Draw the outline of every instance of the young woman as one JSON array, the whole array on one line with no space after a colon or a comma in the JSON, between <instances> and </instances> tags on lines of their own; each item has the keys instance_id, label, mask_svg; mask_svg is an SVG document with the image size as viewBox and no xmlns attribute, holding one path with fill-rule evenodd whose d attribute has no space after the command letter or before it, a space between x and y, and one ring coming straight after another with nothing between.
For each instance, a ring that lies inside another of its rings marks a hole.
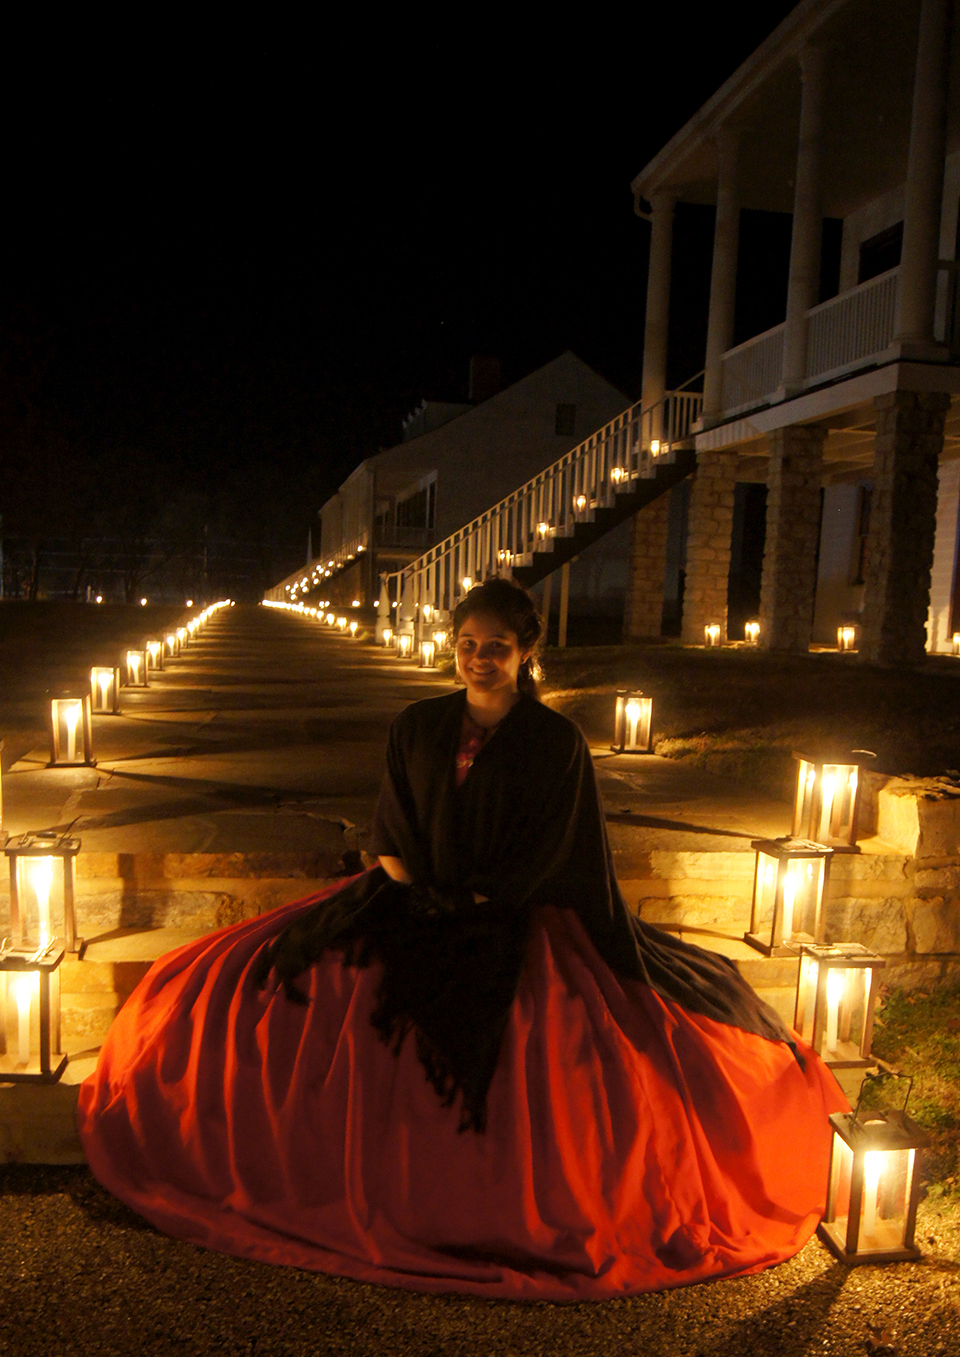
<instances>
[{"instance_id":1,"label":"young woman","mask_svg":"<svg viewBox=\"0 0 960 1357\"><path fill-rule=\"evenodd\" d=\"M238 1255L419 1289L556 1300L597 1299L754 1271L791 1256L812 1234L825 1200L830 1112L846 1105L832 1078L741 980L732 964L644 925L627 913L615 880L589 752L577 727L537 701L534 676L541 624L526 593L507 581L491 580L470 592L453 619L461 690L407 707L392 727L371 845L380 865L339 890L207 937L159 961L114 1022L96 1074L80 1089L80 1127L91 1168L108 1188L170 1234Z\"/></svg>"}]
</instances>

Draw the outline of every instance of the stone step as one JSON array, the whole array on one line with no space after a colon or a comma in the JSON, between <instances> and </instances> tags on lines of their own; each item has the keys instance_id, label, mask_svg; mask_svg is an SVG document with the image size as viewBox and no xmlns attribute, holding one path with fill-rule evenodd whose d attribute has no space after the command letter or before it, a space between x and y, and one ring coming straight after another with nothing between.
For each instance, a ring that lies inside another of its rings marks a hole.
<instances>
[{"instance_id":1,"label":"stone step","mask_svg":"<svg viewBox=\"0 0 960 1357\"><path fill-rule=\"evenodd\" d=\"M83 1155L74 1125L78 1086L95 1068L96 1052L120 1007L156 958L196 938L198 933L180 928L158 928L146 930L124 929L89 942L82 958L67 958L62 965L62 1046L71 1056L62 1080L54 1085L0 1084L0 1161L58 1164L83 1163ZM744 976L787 1022L792 1023L798 962L790 958L767 958L737 938L686 926L680 933L685 939L734 958Z\"/></svg>"}]
</instances>

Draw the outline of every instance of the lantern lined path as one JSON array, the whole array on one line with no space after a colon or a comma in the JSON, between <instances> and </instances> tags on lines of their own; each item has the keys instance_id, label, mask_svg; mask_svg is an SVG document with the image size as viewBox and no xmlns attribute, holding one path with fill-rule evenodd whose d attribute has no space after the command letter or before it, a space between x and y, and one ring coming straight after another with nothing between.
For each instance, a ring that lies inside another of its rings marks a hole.
<instances>
[{"instance_id":1,"label":"lantern lined path","mask_svg":"<svg viewBox=\"0 0 960 1357\"><path fill-rule=\"evenodd\" d=\"M49 750L23 735L23 713L32 701L42 713L43 689L53 686L56 670L7 671L3 702L22 720L4 751L15 760L4 771L4 823L10 834L42 829L68 830L83 841L78 863L78 930L88 941L83 960L67 959L63 966L64 1048L73 1057L63 1084L49 1088L0 1086L0 1156L67 1162L79 1152L71 1133L74 1092L117 1009L155 958L184 940L303 896L342 871L356 869L379 782L388 723L407 702L447 690L451 680L280 610L237 606L218 613L180 658L152 678L148 689L123 690L121 715L94 718L94 768L48 768ZM754 857L749 840L788 832L790 808L656 756L632 757L597 748L595 754L620 879L630 904L642 904L644 917L678 928L741 960L746 977L784 1010L791 1010L797 961L764 958L741 942L750 904ZM83 663L111 659L88 638ZM0 882L0 933L7 919L6 881ZM42 614L19 614L33 625ZM89 626L92 609L77 614Z\"/></svg>"}]
</instances>

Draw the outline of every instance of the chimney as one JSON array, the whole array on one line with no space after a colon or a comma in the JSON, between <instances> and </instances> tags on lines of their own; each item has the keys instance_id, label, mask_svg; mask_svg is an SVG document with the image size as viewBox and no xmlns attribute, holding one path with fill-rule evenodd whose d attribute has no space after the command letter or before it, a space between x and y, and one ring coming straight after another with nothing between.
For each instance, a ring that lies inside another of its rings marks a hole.
<instances>
[{"instance_id":1,"label":"chimney","mask_svg":"<svg viewBox=\"0 0 960 1357\"><path fill-rule=\"evenodd\" d=\"M469 373L468 400L473 404L478 404L498 393L502 386L501 361L498 357L475 355L470 358Z\"/></svg>"}]
</instances>

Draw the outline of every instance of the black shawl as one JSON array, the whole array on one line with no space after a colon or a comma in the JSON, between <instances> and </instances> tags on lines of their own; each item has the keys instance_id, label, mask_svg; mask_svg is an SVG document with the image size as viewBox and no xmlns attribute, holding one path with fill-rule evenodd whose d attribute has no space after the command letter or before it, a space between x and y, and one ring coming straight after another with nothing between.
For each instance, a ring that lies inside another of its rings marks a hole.
<instances>
[{"instance_id":1,"label":"black shawl","mask_svg":"<svg viewBox=\"0 0 960 1357\"><path fill-rule=\"evenodd\" d=\"M461 1127L483 1128L485 1101L523 961L531 909L544 904L575 910L601 956L618 975L648 983L657 993L692 1011L774 1040L790 1040L776 1012L760 1001L729 959L700 949L635 918L625 906L615 877L592 761L582 733L570 721L528 696L522 696L478 753L462 787L455 786L454 767L465 707L463 690L408 706L391 727L385 776L369 842L370 853L401 858L415 881L412 887L399 886L377 867L287 926L261 959L261 979L273 968L291 998L303 1000L293 981L327 947L339 948L350 963L364 965L377 956L385 970L372 1020L384 1039L398 1047L413 1028L426 1074L447 1104L462 1094ZM488 897L488 903L474 904L473 892Z\"/></svg>"}]
</instances>

